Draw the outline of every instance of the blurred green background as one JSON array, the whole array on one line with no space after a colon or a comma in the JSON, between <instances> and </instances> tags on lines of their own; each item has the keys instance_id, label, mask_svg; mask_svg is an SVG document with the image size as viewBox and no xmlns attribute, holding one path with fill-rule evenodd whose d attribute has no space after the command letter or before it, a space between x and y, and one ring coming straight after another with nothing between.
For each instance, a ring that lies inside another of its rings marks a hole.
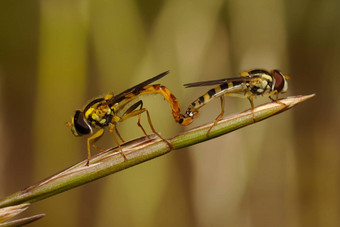
<instances>
[{"instance_id":1,"label":"blurred green background","mask_svg":"<svg viewBox=\"0 0 340 227\"><path fill-rule=\"evenodd\" d=\"M171 1L85 0L8 1L0 0L0 9L0 198L13 193L86 158L86 137L75 138L64 124L71 118L77 108L82 108L92 98L111 92L118 93L146 79L167 70L172 72L159 82L167 86L177 97L183 109L208 88L183 89L183 83L236 76L239 72L255 68L278 69L290 76L288 96L316 93L316 97L283 114L208 142L177 151L78 188L33 204L26 214L47 213L46 217L31 226L248 226L340 226L340 148L339 135L340 93L339 89L340 37L340 1L333 0L317 1L270 0L246 1L198 0ZM218 99L202 109L201 116L187 128L175 124L167 103L160 96L151 95L142 98L150 112L155 128L165 137L171 137L181 131L213 120L220 112ZM128 140L142 135L136 124L136 119L130 119L118 126L123 137ZM249 108L247 99L228 98L226 104L226 115ZM115 144L107 134L99 144L107 148ZM256 105L270 100L266 98L257 98ZM145 128L150 132L143 116Z\"/></svg>"}]
</instances>

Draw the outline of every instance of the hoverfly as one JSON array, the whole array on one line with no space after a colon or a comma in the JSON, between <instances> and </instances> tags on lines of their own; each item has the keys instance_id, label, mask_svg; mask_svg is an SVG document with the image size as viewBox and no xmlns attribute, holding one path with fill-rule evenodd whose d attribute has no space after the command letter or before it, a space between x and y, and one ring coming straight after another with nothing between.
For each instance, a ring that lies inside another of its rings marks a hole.
<instances>
[{"instance_id":1,"label":"hoverfly","mask_svg":"<svg viewBox=\"0 0 340 227\"><path fill-rule=\"evenodd\" d=\"M171 107L173 116L176 122L183 125L187 125L192 122L192 118L185 118L180 112L180 107L176 97L172 94L168 88L160 84L150 85L149 84L163 77L170 72L166 71L133 87L126 90L116 96L111 93L103 97L97 98L92 101L82 110L77 110L71 121L67 124L75 136L90 135L87 140L88 157L87 166L91 157L90 145L99 150L104 151L94 144L103 135L105 127L109 127L109 130L115 142L118 146L121 154L126 161L127 159L114 133L115 132L123 143L124 141L117 129L116 125L121 122L133 116L138 116L137 124L138 126L149 139L149 137L140 123L140 115L145 112L146 112L149 125L152 131L167 144L171 148L171 144L156 132L152 124L149 112L146 108L143 108L143 101L140 100L133 104L124 112L123 109L131 102L140 96L146 94L160 94L167 100Z\"/></svg>"},{"instance_id":2,"label":"hoverfly","mask_svg":"<svg viewBox=\"0 0 340 227\"><path fill-rule=\"evenodd\" d=\"M278 99L278 94L287 92L288 86L287 80L290 77L284 75L278 70L267 71L262 69L256 69L254 70L242 72L239 77L199 82L185 84L184 87L193 87L213 85L220 84L217 87L210 90L190 104L184 115L185 118L190 118L194 119L198 114L198 110L213 99L219 97L221 102L221 113L217 116L215 121L206 134L209 135L210 131L224 115L224 110L225 96L233 96L245 98L248 98L251 105L252 110L254 110L254 105L253 101L254 97L261 95L263 96L267 96L273 101L280 103ZM276 99L271 98L272 95L276 95ZM253 119L255 123L254 112L253 114Z\"/></svg>"}]
</instances>

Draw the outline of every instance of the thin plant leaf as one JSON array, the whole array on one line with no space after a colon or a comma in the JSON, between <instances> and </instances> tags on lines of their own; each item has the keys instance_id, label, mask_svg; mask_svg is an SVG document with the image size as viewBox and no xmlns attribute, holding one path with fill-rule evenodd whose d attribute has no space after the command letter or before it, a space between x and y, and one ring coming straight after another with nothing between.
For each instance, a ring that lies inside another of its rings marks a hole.
<instances>
[{"instance_id":1,"label":"thin plant leaf","mask_svg":"<svg viewBox=\"0 0 340 227\"><path fill-rule=\"evenodd\" d=\"M38 220L44 217L46 215L44 214L40 214L36 215L19 219L11 221L10 221L4 223L0 223L0 227L16 227L23 226Z\"/></svg>"},{"instance_id":2,"label":"thin plant leaf","mask_svg":"<svg viewBox=\"0 0 340 227\"><path fill-rule=\"evenodd\" d=\"M45 216L45 214L34 215L34 216L17 219L18 220L6 221L16 216L24 211L28 208L30 204L28 203L24 203L22 204L11 206L5 207L0 209L0 227L7 227L22 226L37 220Z\"/></svg>"},{"instance_id":3,"label":"thin plant leaf","mask_svg":"<svg viewBox=\"0 0 340 227\"><path fill-rule=\"evenodd\" d=\"M123 150L128 160L125 161L116 147L100 153L91 160L89 166L86 166L86 160L64 170L40 182L25 189L0 200L0 207L14 205L26 202L34 202L62 192L111 174L133 166L146 161L165 154L171 151L168 145L163 141L157 137L151 135L150 140L142 137L122 145ZM201 126L182 133L169 140L172 145L173 149L178 149L193 145L228 133L235 130L254 123L251 109L243 112L229 116L218 122L218 124L211 129L209 136L207 133L212 123ZM280 100L281 104L274 102L269 103L256 107L254 110L255 121L258 122L277 114L283 112L304 101L315 95L308 95L306 96L300 96L290 97Z\"/></svg>"},{"instance_id":4,"label":"thin plant leaf","mask_svg":"<svg viewBox=\"0 0 340 227\"><path fill-rule=\"evenodd\" d=\"M19 214L24 211L28 208L30 204L28 203L24 203L22 204L11 206L5 207L0 209L0 223L1 223Z\"/></svg>"}]
</instances>

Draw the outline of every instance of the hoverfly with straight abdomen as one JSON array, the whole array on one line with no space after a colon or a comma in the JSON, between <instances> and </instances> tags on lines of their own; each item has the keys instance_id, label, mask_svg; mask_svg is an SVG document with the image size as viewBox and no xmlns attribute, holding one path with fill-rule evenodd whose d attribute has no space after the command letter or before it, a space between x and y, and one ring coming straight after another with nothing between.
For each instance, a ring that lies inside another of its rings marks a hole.
<instances>
[{"instance_id":1,"label":"hoverfly with straight abdomen","mask_svg":"<svg viewBox=\"0 0 340 227\"><path fill-rule=\"evenodd\" d=\"M192 118L185 118L180 112L180 107L176 97L172 94L168 88L160 84L150 85L154 81L158 80L168 74L168 71L158 75L122 92L116 96L111 93L103 97L97 98L92 101L82 110L77 110L71 122L67 123L67 126L71 127L71 131L75 136L90 135L87 140L88 158L87 165L89 165L89 161L91 157L91 153L90 149L91 145L102 152L104 150L95 145L95 142L100 139L104 132L104 128L107 127L112 135L115 142L118 146L121 154L126 161L127 159L114 133L114 131L122 142L124 141L118 131L116 125L121 122L133 116L138 116L137 125L147 137L149 137L140 123L140 115L145 112L146 112L149 125L152 131L167 144L171 149L171 144L156 132L152 124L149 112L146 108L143 108L143 101L140 100L133 104L126 110L123 108L140 96L146 94L160 94L167 100L171 107L173 116L176 122L182 125L187 125L192 122Z\"/></svg>"},{"instance_id":2,"label":"hoverfly with straight abdomen","mask_svg":"<svg viewBox=\"0 0 340 227\"><path fill-rule=\"evenodd\" d=\"M242 72L240 77L222 79L185 84L184 87L195 87L213 85L220 85L210 90L190 104L184 115L185 118L190 118L194 119L198 114L198 110L213 99L219 97L221 101L221 113L216 118L215 123L208 129L207 135L209 135L210 131L224 115L224 110L225 96L233 96L247 98L250 102L252 110L254 110L254 105L253 101L254 97L261 95L263 96L267 96L273 101L280 103L278 99L278 94L287 92L288 86L287 80L290 77L284 75L278 70L267 71L262 69L256 69L254 70ZM276 99L271 98L272 95L276 95ZM253 119L255 123L255 117L253 112Z\"/></svg>"}]
</instances>

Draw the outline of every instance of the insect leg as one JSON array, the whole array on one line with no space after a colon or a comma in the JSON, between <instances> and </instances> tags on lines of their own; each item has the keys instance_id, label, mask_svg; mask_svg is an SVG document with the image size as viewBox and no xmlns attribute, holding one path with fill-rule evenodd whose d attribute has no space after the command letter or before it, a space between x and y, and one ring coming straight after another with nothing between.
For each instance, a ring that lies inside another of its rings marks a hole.
<instances>
[{"instance_id":1,"label":"insect leg","mask_svg":"<svg viewBox=\"0 0 340 227\"><path fill-rule=\"evenodd\" d=\"M275 90L269 93L269 98L273 101L274 101L279 104L286 106L287 106L287 105L279 101L278 97L278 93L279 94L277 90ZM274 94L275 94L276 95L276 99L274 99L270 96Z\"/></svg>"},{"instance_id":2,"label":"insect leg","mask_svg":"<svg viewBox=\"0 0 340 227\"><path fill-rule=\"evenodd\" d=\"M90 144L95 148L101 151L104 151L102 150L104 149L100 148L94 144L97 140L98 141L103 134L104 133L104 129L101 129L99 130L94 134L90 136L87 140L88 156L86 165L88 166L89 164L89 162L91 158Z\"/></svg>"},{"instance_id":3,"label":"insect leg","mask_svg":"<svg viewBox=\"0 0 340 227\"><path fill-rule=\"evenodd\" d=\"M146 112L148 121L151 128L153 132L154 133L166 143L167 143L168 147L171 149L173 149L172 145L158 133L157 133L152 124L150 115L148 110L144 108L143 108L145 111Z\"/></svg>"},{"instance_id":4,"label":"insect leg","mask_svg":"<svg viewBox=\"0 0 340 227\"><path fill-rule=\"evenodd\" d=\"M122 118L126 119L130 117L135 116L135 115L130 116L126 118L124 118L125 116L130 114L134 111L139 107L141 107L138 109L142 109L143 107L143 102L144 101L140 100L134 104L130 107L129 108L123 115ZM143 127L140 123L140 115L139 113L137 123L138 127L142 130L145 136L149 139L150 139L149 135L146 132Z\"/></svg>"},{"instance_id":5,"label":"insect leg","mask_svg":"<svg viewBox=\"0 0 340 227\"><path fill-rule=\"evenodd\" d=\"M114 127L116 133L120 139L123 143L125 142L123 138L121 136L117 128L118 127Z\"/></svg>"},{"instance_id":6,"label":"insect leg","mask_svg":"<svg viewBox=\"0 0 340 227\"><path fill-rule=\"evenodd\" d=\"M209 136L210 132L213 127L217 125L218 121L220 121L222 118L224 114L225 96L224 98L224 96L220 96L221 106L221 112L216 118L213 124L209 129L207 133L207 136Z\"/></svg>"},{"instance_id":7,"label":"insect leg","mask_svg":"<svg viewBox=\"0 0 340 227\"><path fill-rule=\"evenodd\" d=\"M116 137L113 132L113 130L118 131L114 128L116 128L115 124L111 124L109 128L109 130L116 144L118 145L120 152L126 162L128 160L127 158L123 152L123 151L119 143L117 138Z\"/></svg>"},{"instance_id":8,"label":"insect leg","mask_svg":"<svg viewBox=\"0 0 340 227\"><path fill-rule=\"evenodd\" d=\"M253 99L254 99L253 95L252 95L248 97L248 99L251 105L253 120L253 122L257 122L256 121L254 113L254 106Z\"/></svg>"},{"instance_id":9,"label":"insect leg","mask_svg":"<svg viewBox=\"0 0 340 227\"><path fill-rule=\"evenodd\" d=\"M149 135L148 135L142 126L140 122L141 116L140 118L141 114L139 114L138 117L137 124L140 129L141 129L148 139L150 139ZM144 109L141 107L143 107L143 103L144 102L140 101L141 102L140 109ZM151 123L149 121L151 128L153 128Z\"/></svg>"},{"instance_id":10,"label":"insect leg","mask_svg":"<svg viewBox=\"0 0 340 227\"><path fill-rule=\"evenodd\" d=\"M125 120L131 117L138 115L138 116L144 112L146 112L148 121L151 129L155 135L156 135L166 143L169 147L171 149L173 148L171 144L165 139L157 132L156 131L153 126L150 115L147 109L145 108L140 108L142 109L132 111L128 114L124 115L121 119L121 121Z\"/></svg>"},{"instance_id":11,"label":"insect leg","mask_svg":"<svg viewBox=\"0 0 340 227\"><path fill-rule=\"evenodd\" d=\"M273 101L278 102L278 94L277 90L273 90L275 91L270 92L268 97ZM274 93L276 95L276 99L274 99L271 97Z\"/></svg>"}]
</instances>

